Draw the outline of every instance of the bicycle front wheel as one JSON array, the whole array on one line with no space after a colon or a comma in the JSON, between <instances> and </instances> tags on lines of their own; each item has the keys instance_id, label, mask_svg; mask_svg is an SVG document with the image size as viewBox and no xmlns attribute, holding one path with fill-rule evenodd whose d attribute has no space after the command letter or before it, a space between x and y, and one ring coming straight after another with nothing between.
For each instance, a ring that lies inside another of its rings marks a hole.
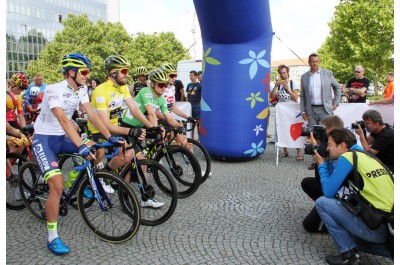
<instances>
[{"instance_id":1,"label":"bicycle front wheel","mask_svg":"<svg viewBox=\"0 0 400 265\"><path fill-rule=\"evenodd\" d=\"M151 226L159 225L167 221L172 215L176 207L178 198L175 183L169 170L154 160L149 160L138 160L130 166L124 168L122 175L123 177L130 173L130 182L132 189L136 193L142 208L141 211L141 224ZM138 177L138 176L140 176L140 182Z\"/></svg>"},{"instance_id":2,"label":"bicycle front wheel","mask_svg":"<svg viewBox=\"0 0 400 265\"><path fill-rule=\"evenodd\" d=\"M184 198L189 196L193 194L198 188L200 184L201 180L201 169L199 164L196 158L190 151L183 147L179 146L171 146L173 145L167 147L167 152L160 152L156 154L155 160L159 162L162 165L168 168L172 174L174 178L177 189L178 198Z\"/></svg>"},{"instance_id":3,"label":"bicycle front wheel","mask_svg":"<svg viewBox=\"0 0 400 265\"><path fill-rule=\"evenodd\" d=\"M94 179L99 191L99 198L106 208L102 209L99 201L88 208L85 208L84 190L90 183L89 178L84 178L79 187L77 193L78 210L83 221L93 233L101 239L113 243L122 243L132 238L137 233L140 223L140 209L136 197L133 192L123 180L112 174L105 172L95 172ZM106 185L111 185L114 190L114 193L106 193L100 182L101 178ZM130 205L129 211L126 207L125 201Z\"/></svg>"},{"instance_id":4,"label":"bicycle front wheel","mask_svg":"<svg viewBox=\"0 0 400 265\"><path fill-rule=\"evenodd\" d=\"M10 153L6 152L6 167L7 171L6 182L6 208L13 210L20 210L25 208L23 201L19 192L18 181L18 173L23 163L27 161L27 159L19 154L15 153Z\"/></svg>"},{"instance_id":5,"label":"bicycle front wheel","mask_svg":"<svg viewBox=\"0 0 400 265\"><path fill-rule=\"evenodd\" d=\"M19 191L22 199L27 209L38 219L43 222L46 222L46 217L45 208L47 199L49 192L49 188L47 184L44 180L41 173L37 163L35 162L29 161L24 163L21 167L19 171Z\"/></svg>"}]
</instances>

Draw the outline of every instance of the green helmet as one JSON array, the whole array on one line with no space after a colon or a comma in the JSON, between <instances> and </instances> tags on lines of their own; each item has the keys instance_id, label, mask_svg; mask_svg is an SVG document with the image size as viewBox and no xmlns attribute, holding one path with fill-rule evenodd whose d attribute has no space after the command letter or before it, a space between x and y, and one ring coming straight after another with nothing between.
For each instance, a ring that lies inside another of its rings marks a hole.
<instances>
[{"instance_id":1,"label":"green helmet","mask_svg":"<svg viewBox=\"0 0 400 265\"><path fill-rule=\"evenodd\" d=\"M137 67L136 70L136 74L140 75L144 75L148 74L148 70L143 66L139 66L141 67Z\"/></svg>"},{"instance_id":2,"label":"green helmet","mask_svg":"<svg viewBox=\"0 0 400 265\"><path fill-rule=\"evenodd\" d=\"M153 82L168 82L168 77L166 72L160 69L156 69L152 71L151 70L149 78Z\"/></svg>"},{"instance_id":3,"label":"green helmet","mask_svg":"<svg viewBox=\"0 0 400 265\"><path fill-rule=\"evenodd\" d=\"M105 67L107 71L110 71L112 69L116 69L127 68L130 66L130 62L123 56L119 55L112 55L108 57L105 62Z\"/></svg>"},{"instance_id":4,"label":"green helmet","mask_svg":"<svg viewBox=\"0 0 400 265\"><path fill-rule=\"evenodd\" d=\"M161 65L163 66L161 67L163 71L165 71L167 74L174 73L176 74L177 73L177 69L175 65L170 63L166 63L168 64Z\"/></svg>"}]
</instances>

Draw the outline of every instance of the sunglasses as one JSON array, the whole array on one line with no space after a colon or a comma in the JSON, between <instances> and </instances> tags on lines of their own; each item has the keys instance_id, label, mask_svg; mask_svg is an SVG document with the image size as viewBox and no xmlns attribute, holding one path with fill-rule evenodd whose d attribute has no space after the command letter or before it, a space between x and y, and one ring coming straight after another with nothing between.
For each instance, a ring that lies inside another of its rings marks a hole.
<instances>
[{"instance_id":1,"label":"sunglasses","mask_svg":"<svg viewBox=\"0 0 400 265\"><path fill-rule=\"evenodd\" d=\"M128 75L129 69L127 68L124 68L117 70L122 73L124 75Z\"/></svg>"},{"instance_id":2,"label":"sunglasses","mask_svg":"<svg viewBox=\"0 0 400 265\"><path fill-rule=\"evenodd\" d=\"M353 71L356 73L360 73L360 71Z\"/></svg>"},{"instance_id":3,"label":"sunglasses","mask_svg":"<svg viewBox=\"0 0 400 265\"><path fill-rule=\"evenodd\" d=\"M157 83L157 86L160 88L165 88L167 84L165 83Z\"/></svg>"},{"instance_id":4,"label":"sunglasses","mask_svg":"<svg viewBox=\"0 0 400 265\"><path fill-rule=\"evenodd\" d=\"M177 76L177 74L169 74L169 77L172 78L176 78Z\"/></svg>"},{"instance_id":5,"label":"sunglasses","mask_svg":"<svg viewBox=\"0 0 400 265\"><path fill-rule=\"evenodd\" d=\"M89 75L90 71L87 69L83 70L79 69L78 72L83 76L87 77Z\"/></svg>"}]
</instances>

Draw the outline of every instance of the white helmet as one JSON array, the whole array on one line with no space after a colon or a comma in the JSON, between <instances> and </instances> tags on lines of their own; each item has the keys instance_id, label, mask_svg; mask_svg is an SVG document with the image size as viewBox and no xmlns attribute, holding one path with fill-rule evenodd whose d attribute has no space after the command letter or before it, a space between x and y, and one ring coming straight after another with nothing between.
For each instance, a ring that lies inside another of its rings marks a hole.
<instances>
[{"instance_id":1,"label":"white helmet","mask_svg":"<svg viewBox=\"0 0 400 265\"><path fill-rule=\"evenodd\" d=\"M30 95L33 96L38 96L40 92L40 88L35 86L34 88L33 86L30 90Z\"/></svg>"}]
</instances>

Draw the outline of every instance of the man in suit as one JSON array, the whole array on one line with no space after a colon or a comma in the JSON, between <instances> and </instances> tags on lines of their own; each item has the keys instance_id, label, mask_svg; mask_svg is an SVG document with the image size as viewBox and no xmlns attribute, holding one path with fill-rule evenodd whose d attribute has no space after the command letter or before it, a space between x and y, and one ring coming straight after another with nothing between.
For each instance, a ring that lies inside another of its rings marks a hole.
<instances>
[{"instance_id":1,"label":"man in suit","mask_svg":"<svg viewBox=\"0 0 400 265\"><path fill-rule=\"evenodd\" d=\"M306 121L308 121L308 126L311 130L314 125L318 125L321 121L329 115L333 115L333 112L339 104L341 95L341 90L340 85L334 77L330 70L319 68L319 64L320 62L319 57L316 53L312 53L309 57L309 61L310 71L305 73L301 77L300 107L302 114L302 118ZM308 168L312 171L315 167L315 162ZM332 98L332 88L334 92L334 98Z\"/></svg>"}]
</instances>

